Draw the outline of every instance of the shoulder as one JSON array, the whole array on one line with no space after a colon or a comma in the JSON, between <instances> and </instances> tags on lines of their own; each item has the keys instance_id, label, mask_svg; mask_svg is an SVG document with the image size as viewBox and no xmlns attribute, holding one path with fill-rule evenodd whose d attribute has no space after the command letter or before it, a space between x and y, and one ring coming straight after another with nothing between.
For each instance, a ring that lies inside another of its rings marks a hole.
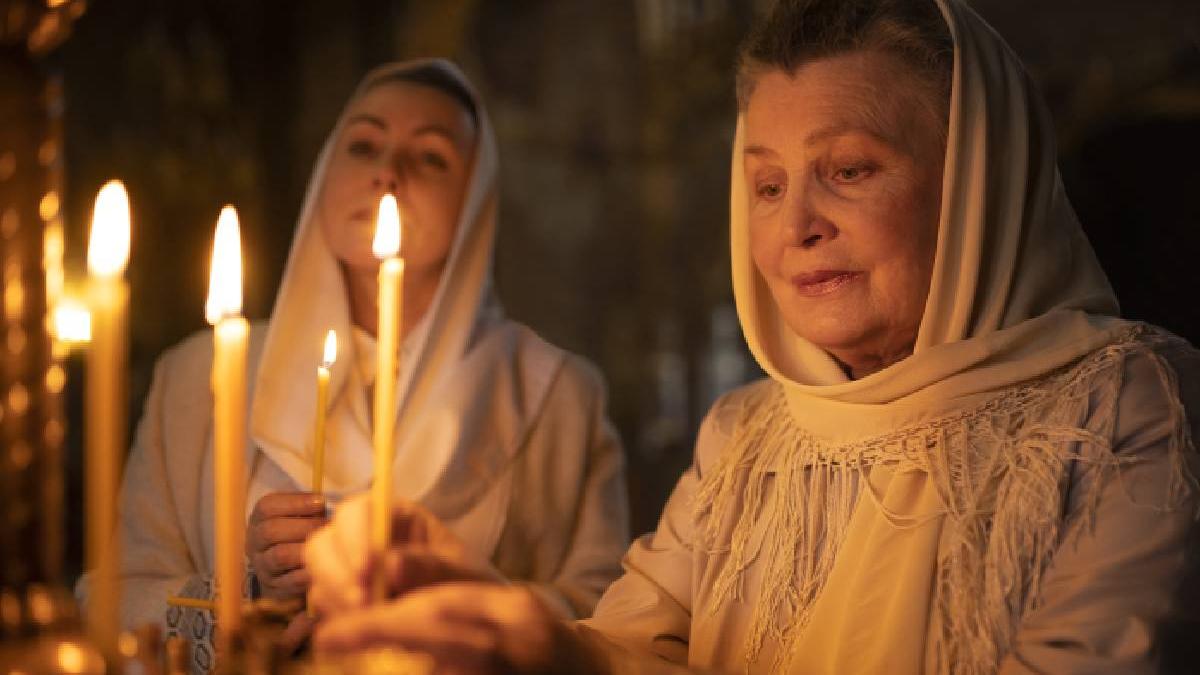
<instances>
[{"instance_id":1,"label":"shoulder","mask_svg":"<svg viewBox=\"0 0 1200 675\"><path fill-rule=\"evenodd\" d=\"M713 403L700 426L696 443L696 461L702 473L708 467L712 466L729 445L739 426L760 407L768 403L777 392L779 385L766 376L725 393Z\"/></svg>"},{"instance_id":2,"label":"shoulder","mask_svg":"<svg viewBox=\"0 0 1200 675\"><path fill-rule=\"evenodd\" d=\"M213 351L212 330L204 329L195 332L163 352L156 361L155 370L156 386L163 388L162 395L209 395L209 381ZM265 322L253 321L251 327L248 360L248 377L252 377L254 368L260 355L266 328Z\"/></svg>"},{"instance_id":3,"label":"shoulder","mask_svg":"<svg viewBox=\"0 0 1200 675\"><path fill-rule=\"evenodd\" d=\"M550 382L551 398L566 397L577 401L581 400L590 402L603 401L607 394L606 382L599 368L585 357L557 346L551 343L524 324L510 321L511 328L516 334L516 359L531 376L548 378Z\"/></svg>"},{"instance_id":4,"label":"shoulder","mask_svg":"<svg viewBox=\"0 0 1200 675\"><path fill-rule=\"evenodd\" d=\"M1119 393L1114 408L1115 420L1110 421L1114 432L1114 448L1123 453L1128 453L1175 438L1200 437L1200 353L1184 340L1159 329L1149 328L1130 348L1121 364Z\"/></svg>"}]
</instances>

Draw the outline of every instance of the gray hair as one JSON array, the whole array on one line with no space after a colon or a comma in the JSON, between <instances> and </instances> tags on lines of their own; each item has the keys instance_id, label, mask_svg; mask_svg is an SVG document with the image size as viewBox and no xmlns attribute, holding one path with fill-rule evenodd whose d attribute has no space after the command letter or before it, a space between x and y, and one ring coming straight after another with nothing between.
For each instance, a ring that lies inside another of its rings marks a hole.
<instances>
[{"instance_id":1,"label":"gray hair","mask_svg":"<svg viewBox=\"0 0 1200 675\"><path fill-rule=\"evenodd\" d=\"M912 69L922 83L927 85L942 119L948 117L953 68L953 40L946 22L934 0L778 0L771 10L758 20L740 47L737 59L736 90L739 109L744 111L760 74L775 70L791 73L804 64L820 59L859 51L878 51L897 57Z\"/></svg>"}]
</instances>

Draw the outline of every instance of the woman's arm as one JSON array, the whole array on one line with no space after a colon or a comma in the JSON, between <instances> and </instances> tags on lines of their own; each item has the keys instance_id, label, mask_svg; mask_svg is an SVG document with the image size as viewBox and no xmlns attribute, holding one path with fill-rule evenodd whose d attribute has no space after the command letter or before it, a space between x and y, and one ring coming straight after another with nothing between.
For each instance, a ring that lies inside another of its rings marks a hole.
<instances>
[{"instance_id":1,"label":"woman's arm","mask_svg":"<svg viewBox=\"0 0 1200 675\"><path fill-rule=\"evenodd\" d=\"M1170 504L1168 485L1180 478L1180 460L1194 462L1194 449L1172 447L1172 437L1187 420L1177 419L1151 358L1133 357L1127 367L1124 387L1117 408L1114 454L1128 463L1115 471L1106 471L1094 464L1076 463L1062 542L1043 579L1038 607L1024 615L1010 653L1003 661L999 672L1005 675L1024 673L1095 673L1132 674L1157 672L1158 627L1167 615L1184 571L1186 542L1193 531L1197 495L1193 492L1182 503ZM1093 512L1083 497L1100 481Z\"/></svg>"},{"instance_id":2,"label":"woman's arm","mask_svg":"<svg viewBox=\"0 0 1200 675\"><path fill-rule=\"evenodd\" d=\"M125 468L119 498L118 527L121 561L119 572L121 587L121 620L123 628L132 628L149 623L163 624L168 613L167 597L180 592L190 581L192 588L212 588L198 574L181 530L178 510L171 490L166 464L163 433L164 393L170 367L168 354L156 364L152 383ZM76 591L82 604L86 605L89 575L85 574L78 583Z\"/></svg>"},{"instance_id":3,"label":"woman's arm","mask_svg":"<svg viewBox=\"0 0 1200 675\"><path fill-rule=\"evenodd\" d=\"M546 407L532 431L516 474L509 522L528 531L508 542L503 537L495 558L496 565L513 583L528 587L562 618L571 619L589 616L601 594L620 573L620 560L629 543L625 463L621 443L605 412L605 390L599 374L578 359L569 359L548 393ZM540 538L529 534L542 531Z\"/></svg>"}]
</instances>

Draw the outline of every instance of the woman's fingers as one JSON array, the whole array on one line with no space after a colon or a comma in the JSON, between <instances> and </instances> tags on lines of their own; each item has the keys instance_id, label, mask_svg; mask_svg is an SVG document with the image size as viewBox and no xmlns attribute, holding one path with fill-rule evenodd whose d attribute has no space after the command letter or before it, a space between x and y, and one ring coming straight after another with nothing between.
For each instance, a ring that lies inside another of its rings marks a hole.
<instances>
[{"instance_id":1,"label":"woman's fingers","mask_svg":"<svg viewBox=\"0 0 1200 675\"><path fill-rule=\"evenodd\" d=\"M277 646L287 655L294 654L311 634L314 623L314 619L305 612L300 612L294 616L278 639Z\"/></svg>"},{"instance_id":2,"label":"woman's fingers","mask_svg":"<svg viewBox=\"0 0 1200 675\"><path fill-rule=\"evenodd\" d=\"M438 550L450 558L463 555L464 548L458 538L435 516L421 505L407 500L398 500L393 504L391 542L393 546L416 545Z\"/></svg>"},{"instance_id":3,"label":"woman's fingers","mask_svg":"<svg viewBox=\"0 0 1200 675\"><path fill-rule=\"evenodd\" d=\"M460 581L501 581L491 570L480 569L459 560L449 558L429 548L405 547L389 550L382 564L390 595L396 595L425 586L442 583Z\"/></svg>"},{"instance_id":4,"label":"woman's fingers","mask_svg":"<svg viewBox=\"0 0 1200 675\"><path fill-rule=\"evenodd\" d=\"M270 578L264 581L260 577L260 582L264 587L264 591L272 591L268 594L272 597L296 597L303 596L308 590L311 584L311 573L305 567L299 567Z\"/></svg>"},{"instance_id":5,"label":"woman's fingers","mask_svg":"<svg viewBox=\"0 0 1200 675\"><path fill-rule=\"evenodd\" d=\"M246 553L252 556L276 544L304 541L311 532L326 523L323 497L307 493L272 493L261 498L255 506L248 523L246 541Z\"/></svg>"},{"instance_id":6,"label":"woman's fingers","mask_svg":"<svg viewBox=\"0 0 1200 675\"><path fill-rule=\"evenodd\" d=\"M379 647L395 647L426 653L436 661L437 672L572 673L594 672L589 656L528 589L473 583L459 583L431 587L412 592L393 601L343 613L331 618L318 627L314 640L315 649L323 653L344 653Z\"/></svg>"},{"instance_id":7,"label":"woman's fingers","mask_svg":"<svg viewBox=\"0 0 1200 675\"><path fill-rule=\"evenodd\" d=\"M334 525L318 530L305 545L305 561L313 579L309 602L321 612L330 612L346 607L357 607L365 602L364 572L366 565L366 547L364 542L360 554L343 544L345 526L340 509ZM365 540L366 536L364 532L360 537Z\"/></svg>"},{"instance_id":8,"label":"woman's fingers","mask_svg":"<svg viewBox=\"0 0 1200 675\"><path fill-rule=\"evenodd\" d=\"M392 539L383 559L377 563L370 548L369 527L372 514L368 495L361 495L341 503L330 527L313 534L305 551L306 563L314 577L309 600L322 614L360 606L366 602L372 568L378 563L384 566L383 574L390 582L394 594L432 583L460 580L496 580L495 576L468 564L459 541L436 517L419 505L403 500L394 502L392 516Z\"/></svg>"},{"instance_id":9,"label":"woman's fingers","mask_svg":"<svg viewBox=\"0 0 1200 675\"><path fill-rule=\"evenodd\" d=\"M318 494L303 492L294 493L273 493L266 495L259 500L250 517L250 524L271 518L288 517L324 517L326 506L324 497Z\"/></svg>"},{"instance_id":10,"label":"woman's fingers","mask_svg":"<svg viewBox=\"0 0 1200 675\"><path fill-rule=\"evenodd\" d=\"M291 543L302 543L316 530L326 524L324 517L275 517L258 523L251 528L255 541L255 545L258 550L265 550L277 545Z\"/></svg>"},{"instance_id":11,"label":"woman's fingers","mask_svg":"<svg viewBox=\"0 0 1200 675\"><path fill-rule=\"evenodd\" d=\"M485 621L474 621L460 617L448 618L441 610L441 598L412 595L393 602L384 603L342 613L323 622L314 637L314 648L325 653L347 653L376 647L389 646L424 652L434 656L441 664L451 657L473 655L472 662L480 656L493 654L497 645L495 628Z\"/></svg>"}]
</instances>

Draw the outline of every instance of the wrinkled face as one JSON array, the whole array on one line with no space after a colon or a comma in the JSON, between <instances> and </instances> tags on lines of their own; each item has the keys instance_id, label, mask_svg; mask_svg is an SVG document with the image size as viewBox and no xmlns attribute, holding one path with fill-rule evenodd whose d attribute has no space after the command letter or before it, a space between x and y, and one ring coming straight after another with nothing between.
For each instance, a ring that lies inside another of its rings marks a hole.
<instances>
[{"instance_id":1,"label":"wrinkled face","mask_svg":"<svg viewBox=\"0 0 1200 675\"><path fill-rule=\"evenodd\" d=\"M904 63L883 53L859 52L814 61L789 74L780 70L764 72L758 79L745 111L744 173L748 194L751 253L789 328L849 365L866 353L892 362L911 352L928 292L936 244L944 153L940 116L936 112L936 101Z\"/></svg>"},{"instance_id":2,"label":"wrinkled face","mask_svg":"<svg viewBox=\"0 0 1200 675\"><path fill-rule=\"evenodd\" d=\"M440 272L444 266L454 237L461 205L469 182L476 134L471 116L452 97L434 88L395 80L376 85L351 104L344 125L334 145L318 204L324 237L337 258L349 268L375 270L379 264L372 251L377 208L384 192L395 193L402 218L402 255L410 269Z\"/></svg>"}]
</instances>

